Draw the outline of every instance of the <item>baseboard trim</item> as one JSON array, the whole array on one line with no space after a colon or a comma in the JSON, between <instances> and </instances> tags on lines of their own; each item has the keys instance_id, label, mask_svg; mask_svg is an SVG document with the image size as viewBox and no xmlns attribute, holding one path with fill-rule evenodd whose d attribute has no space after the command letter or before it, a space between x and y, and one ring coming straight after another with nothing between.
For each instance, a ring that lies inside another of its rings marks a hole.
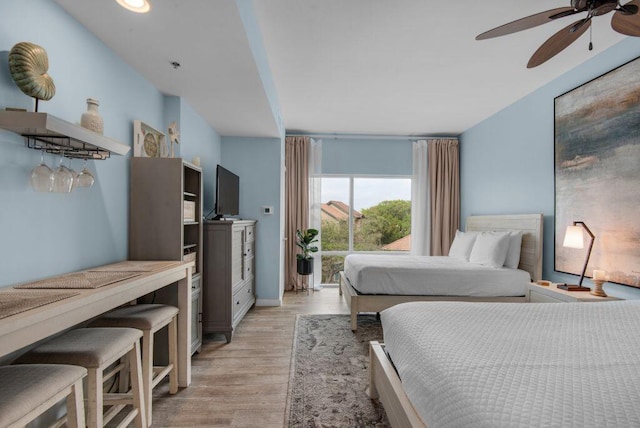
<instances>
[{"instance_id":1,"label":"baseboard trim","mask_svg":"<svg viewBox=\"0 0 640 428\"><path fill-rule=\"evenodd\" d=\"M278 306L276 307L282 306L282 300L280 299L257 299L255 305L258 306Z\"/></svg>"}]
</instances>

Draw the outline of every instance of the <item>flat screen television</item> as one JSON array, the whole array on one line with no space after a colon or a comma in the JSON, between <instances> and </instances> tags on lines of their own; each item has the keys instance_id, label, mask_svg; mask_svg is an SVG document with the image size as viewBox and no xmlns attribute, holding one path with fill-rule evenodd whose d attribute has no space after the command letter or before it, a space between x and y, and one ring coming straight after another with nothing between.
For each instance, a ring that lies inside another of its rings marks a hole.
<instances>
[{"instance_id":1,"label":"flat screen television","mask_svg":"<svg viewBox=\"0 0 640 428\"><path fill-rule=\"evenodd\" d=\"M217 165L216 180L216 188L215 219L221 219L227 216L237 216L239 213L239 177L230 171L219 165Z\"/></svg>"}]
</instances>

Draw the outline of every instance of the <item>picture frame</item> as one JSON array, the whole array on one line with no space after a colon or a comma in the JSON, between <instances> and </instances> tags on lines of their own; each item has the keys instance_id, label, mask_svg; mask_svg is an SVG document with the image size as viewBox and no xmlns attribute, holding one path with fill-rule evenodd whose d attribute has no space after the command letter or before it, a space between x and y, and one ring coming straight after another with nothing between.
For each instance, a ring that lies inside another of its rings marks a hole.
<instances>
[{"instance_id":1,"label":"picture frame","mask_svg":"<svg viewBox=\"0 0 640 428\"><path fill-rule=\"evenodd\" d=\"M133 153L134 157L167 157L168 151L165 134L157 130L145 123L139 120L134 120L134 131L133 135L134 141L134 148Z\"/></svg>"},{"instance_id":2,"label":"picture frame","mask_svg":"<svg viewBox=\"0 0 640 428\"><path fill-rule=\"evenodd\" d=\"M554 98L554 132L555 220L554 271L580 275L583 266L589 240L587 237L584 250L562 247L566 228L575 221L583 221L596 236L585 276L591 277L594 270L605 270L607 281L629 286L640 288L640 224L637 220L638 204L640 199L640 97L640 58L637 58L566 93Z\"/></svg>"}]
</instances>

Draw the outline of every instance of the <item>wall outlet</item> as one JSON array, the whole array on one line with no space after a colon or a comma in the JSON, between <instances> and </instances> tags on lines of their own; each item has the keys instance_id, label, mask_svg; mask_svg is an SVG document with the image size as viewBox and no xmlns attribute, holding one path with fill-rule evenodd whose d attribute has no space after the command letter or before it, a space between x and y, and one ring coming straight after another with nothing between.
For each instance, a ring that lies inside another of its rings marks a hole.
<instances>
[{"instance_id":1,"label":"wall outlet","mask_svg":"<svg viewBox=\"0 0 640 428\"><path fill-rule=\"evenodd\" d=\"M271 206L262 206L262 211L263 215L272 215L273 213L273 207Z\"/></svg>"}]
</instances>

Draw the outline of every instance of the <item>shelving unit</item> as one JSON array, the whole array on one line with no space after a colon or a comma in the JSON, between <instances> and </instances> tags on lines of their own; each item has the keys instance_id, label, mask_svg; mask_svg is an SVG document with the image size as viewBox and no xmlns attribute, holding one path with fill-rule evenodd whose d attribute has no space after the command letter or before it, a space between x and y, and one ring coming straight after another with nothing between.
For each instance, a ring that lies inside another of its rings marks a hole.
<instances>
[{"instance_id":1,"label":"shelving unit","mask_svg":"<svg viewBox=\"0 0 640 428\"><path fill-rule=\"evenodd\" d=\"M129 258L133 260L194 260L195 264L192 280L193 317L192 324L193 352L200 348L202 341L202 301L201 297L202 247L202 172L200 168L187 162L180 158L149 158L133 157L131 161L130 213L129 218ZM185 220L185 201L195 203L195 220ZM156 302L174 303L161 294L156 294Z\"/></svg>"},{"instance_id":2,"label":"shelving unit","mask_svg":"<svg viewBox=\"0 0 640 428\"><path fill-rule=\"evenodd\" d=\"M130 151L130 147L115 140L93 132L80 126L63 120L47 113L19 111L0 111L0 128L16 133L24 137L26 146L33 149L44 150L49 153L58 154L62 153L65 157L87 159L102 160L108 158L112 154L125 155Z\"/></svg>"}]
</instances>

